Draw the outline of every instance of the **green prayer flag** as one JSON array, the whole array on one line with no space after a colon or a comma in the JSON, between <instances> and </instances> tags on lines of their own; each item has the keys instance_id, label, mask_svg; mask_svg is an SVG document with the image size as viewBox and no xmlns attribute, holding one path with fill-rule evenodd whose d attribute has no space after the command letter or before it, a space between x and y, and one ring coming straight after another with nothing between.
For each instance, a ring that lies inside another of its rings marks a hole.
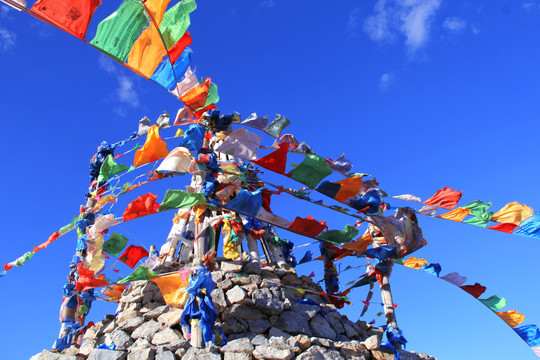
<instances>
[{"instance_id":1,"label":"green prayer flag","mask_svg":"<svg viewBox=\"0 0 540 360\"><path fill-rule=\"evenodd\" d=\"M179 2L168 10L165 13L159 29L165 45L167 49L173 46L183 36L190 24L190 13L196 9L197 7L195 0L184 0Z\"/></svg>"},{"instance_id":2,"label":"green prayer flag","mask_svg":"<svg viewBox=\"0 0 540 360\"><path fill-rule=\"evenodd\" d=\"M356 288L362 286L367 285L376 281L377 281L376 276L374 275L372 276L366 277L358 281L353 285L352 284L351 288Z\"/></svg>"},{"instance_id":3,"label":"green prayer flag","mask_svg":"<svg viewBox=\"0 0 540 360\"><path fill-rule=\"evenodd\" d=\"M312 154L308 154L300 164L288 174L291 178L313 189L326 177L330 175L333 171L326 160L318 155Z\"/></svg>"},{"instance_id":4,"label":"green prayer flag","mask_svg":"<svg viewBox=\"0 0 540 360\"><path fill-rule=\"evenodd\" d=\"M462 207L466 209L470 209L471 211L471 215L474 216L479 216L485 213L488 208L492 205L492 202L490 202L486 203L480 200L478 200L470 203Z\"/></svg>"},{"instance_id":5,"label":"green prayer flag","mask_svg":"<svg viewBox=\"0 0 540 360\"><path fill-rule=\"evenodd\" d=\"M501 309L507 305L507 300L503 297L499 297L495 295L494 295L486 299L477 299L481 302L491 310L495 312Z\"/></svg>"},{"instance_id":6,"label":"green prayer flag","mask_svg":"<svg viewBox=\"0 0 540 360\"><path fill-rule=\"evenodd\" d=\"M34 256L35 252L28 252L16 260L15 265L16 266L21 266L23 265L30 259Z\"/></svg>"},{"instance_id":7,"label":"green prayer flag","mask_svg":"<svg viewBox=\"0 0 540 360\"><path fill-rule=\"evenodd\" d=\"M116 284L122 284L138 280L150 280L152 277L157 275L157 273L151 270L147 267L142 265L139 265L131 274L124 278L118 280Z\"/></svg>"},{"instance_id":8,"label":"green prayer flag","mask_svg":"<svg viewBox=\"0 0 540 360\"><path fill-rule=\"evenodd\" d=\"M279 137L284 128L285 128L290 125L290 120L289 120L285 117L279 114L277 114L275 119L268 126L264 131L269 134L275 137Z\"/></svg>"},{"instance_id":9,"label":"green prayer flag","mask_svg":"<svg viewBox=\"0 0 540 360\"><path fill-rule=\"evenodd\" d=\"M486 225L490 220L493 215L493 212L485 212L485 213L463 221L461 222L470 224L478 226L485 227L486 227Z\"/></svg>"},{"instance_id":10,"label":"green prayer flag","mask_svg":"<svg viewBox=\"0 0 540 360\"><path fill-rule=\"evenodd\" d=\"M217 85L212 82L209 87L209 90L206 102L204 106L205 107L211 104L215 104L219 102L220 98L219 99L218 89Z\"/></svg>"},{"instance_id":11,"label":"green prayer flag","mask_svg":"<svg viewBox=\"0 0 540 360\"><path fill-rule=\"evenodd\" d=\"M136 150L142 147L141 146L141 145L137 143L133 149L131 150Z\"/></svg>"},{"instance_id":12,"label":"green prayer flag","mask_svg":"<svg viewBox=\"0 0 540 360\"><path fill-rule=\"evenodd\" d=\"M83 315L89 311L88 307L86 305L82 304L80 308L80 311L75 315L78 317L82 316Z\"/></svg>"},{"instance_id":13,"label":"green prayer flag","mask_svg":"<svg viewBox=\"0 0 540 360\"><path fill-rule=\"evenodd\" d=\"M158 207L158 212L174 209L192 207L204 203L205 201L204 193L188 193L182 190L173 190L169 189L166 193L164 198L159 208Z\"/></svg>"},{"instance_id":14,"label":"green prayer flag","mask_svg":"<svg viewBox=\"0 0 540 360\"><path fill-rule=\"evenodd\" d=\"M59 229L59 233L61 237L62 236L75 228L75 224L78 219L79 216L77 215L72 219L71 223L66 225Z\"/></svg>"},{"instance_id":15,"label":"green prayer flag","mask_svg":"<svg viewBox=\"0 0 540 360\"><path fill-rule=\"evenodd\" d=\"M148 22L142 2L134 0L125 0L119 8L114 13L98 24L96 35L90 44L105 54L122 63L126 61L130 51L134 43L137 39Z\"/></svg>"},{"instance_id":16,"label":"green prayer flag","mask_svg":"<svg viewBox=\"0 0 540 360\"><path fill-rule=\"evenodd\" d=\"M115 257L117 257L119 254L125 247L127 245L128 239L124 236L115 232L115 233L111 234L111 235L107 241L103 244L103 251Z\"/></svg>"},{"instance_id":17,"label":"green prayer flag","mask_svg":"<svg viewBox=\"0 0 540 360\"><path fill-rule=\"evenodd\" d=\"M346 225L344 230L330 230L323 233L316 238L336 245L347 243L354 239L358 235L359 231L356 227L350 225Z\"/></svg>"},{"instance_id":18,"label":"green prayer flag","mask_svg":"<svg viewBox=\"0 0 540 360\"><path fill-rule=\"evenodd\" d=\"M116 163L112 154L109 154L101 166L99 175L97 179L98 182L106 181L113 176L124 171L128 170L128 167L124 164L118 164Z\"/></svg>"}]
</instances>

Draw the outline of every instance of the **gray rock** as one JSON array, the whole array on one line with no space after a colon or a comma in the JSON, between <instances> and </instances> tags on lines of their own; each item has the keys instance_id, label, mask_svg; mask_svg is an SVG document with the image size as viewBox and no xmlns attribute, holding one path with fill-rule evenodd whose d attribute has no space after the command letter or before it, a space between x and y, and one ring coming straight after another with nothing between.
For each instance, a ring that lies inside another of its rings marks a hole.
<instances>
[{"instance_id":1,"label":"gray rock","mask_svg":"<svg viewBox=\"0 0 540 360\"><path fill-rule=\"evenodd\" d=\"M181 309L173 308L172 308L167 312L165 313L160 315L157 319L158 322L162 323L168 327L172 327L180 323L181 319L182 311Z\"/></svg>"},{"instance_id":2,"label":"gray rock","mask_svg":"<svg viewBox=\"0 0 540 360\"><path fill-rule=\"evenodd\" d=\"M252 339L251 342L254 346L261 345L269 345L269 340L265 337L262 335L258 335Z\"/></svg>"},{"instance_id":3,"label":"gray rock","mask_svg":"<svg viewBox=\"0 0 540 360\"><path fill-rule=\"evenodd\" d=\"M79 354L83 356L87 357L96 346L97 345L95 340L84 340L79 350Z\"/></svg>"},{"instance_id":4,"label":"gray rock","mask_svg":"<svg viewBox=\"0 0 540 360\"><path fill-rule=\"evenodd\" d=\"M255 308L259 309L264 313L270 315L279 315L283 310L283 303L278 297L277 300L269 289L264 288L253 291L252 298L255 303Z\"/></svg>"},{"instance_id":5,"label":"gray rock","mask_svg":"<svg viewBox=\"0 0 540 360\"><path fill-rule=\"evenodd\" d=\"M252 353L243 353L226 352L224 355L223 359L226 360L252 360L253 358L251 354Z\"/></svg>"},{"instance_id":6,"label":"gray rock","mask_svg":"<svg viewBox=\"0 0 540 360\"><path fill-rule=\"evenodd\" d=\"M353 339L359 338L360 335L356 329L353 322L348 319L342 319L342 324L344 328L345 332L345 334L348 338Z\"/></svg>"},{"instance_id":7,"label":"gray rock","mask_svg":"<svg viewBox=\"0 0 540 360\"><path fill-rule=\"evenodd\" d=\"M286 341L284 337L278 337L272 336L274 337L270 337L269 342L272 347L280 349L290 349L292 348L288 342Z\"/></svg>"},{"instance_id":8,"label":"gray rock","mask_svg":"<svg viewBox=\"0 0 540 360\"><path fill-rule=\"evenodd\" d=\"M293 351L286 349L279 349L269 346L263 345L259 345L254 349L253 355L256 359L279 360L288 360L293 359L294 355Z\"/></svg>"},{"instance_id":9,"label":"gray rock","mask_svg":"<svg viewBox=\"0 0 540 360\"><path fill-rule=\"evenodd\" d=\"M139 314L134 310L125 310L123 311L117 315L116 320L117 323L122 323L130 319L139 317Z\"/></svg>"},{"instance_id":10,"label":"gray rock","mask_svg":"<svg viewBox=\"0 0 540 360\"><path fill-rule=\"evenodd\" d=\"M249 307L245 305L239 304L235 304L228 308L222 313L222 317L223 321L227 321L233 318L240 318L246 320L254 320L258 319L267 318L262 313Z\"/></svg>"},{"instance_id":11,"label":"gray rock","mask_svg":"<svg viewBox=\"0 0 540 360\"><path fill-rule=\"evenodd\" d=\"M394 360L395 358L391 350L372 350L371 353L372 359L375 360Z\"/></svg>"},{"instance_id":12,"label":"gray rock","mask_svg":"<svg viewBox=\"0 0 540 360\"><path fill-rule=\"evenodd\" d=\"M283 299L289 299L289 301L293 303L293 304L303 299L304 295L297 290L296 289L296 288L283 287L281 290Z\"/></svg>"},{"instance_id":13,"label":"gray rock","mask_svg":"<svg viewBox=\"0 0 540 360\"><path fill-rule=\"evenodd\" d=\"M287 285L295 286L299 286L302 285L302 281L296 275L292 274L287 274L281 278L282 284Z\"/></svg>"},{"instance_id":14,"label":"gray rock","mask_svg":"<svg viewBox=\"0 0 540 360\"><path fill-rule=\"evenodd\" d=\"M73 355L65 355L63 354L50 352L49 350L43 350L42 352L31 357L30 360L77 360L77 357Z\"/></svg>"},{"instance_id":15,"label":"gray rock","mask_svg":"<svg viewBox=\"0 0 540 360\"><path fill-rule=\"evenodd\" d=\"M152 339L152 338L156 332L158 332L161 326L159 323L153 320L151 320L146 322L136 329L133 332L131 336L134 339L144 338L148 340Z\"/></svg>"},{"instance_id":16,"label":"gray rock","mask_svg":"<svg viewBox=\"0 0 540 360\"><path fill-rule=\"evenodd\" d=\"M243 286L250 284L251 284L251 280L248 276L244 276L238 275L236 277L232 278L231 279L234 285L238 285Z\"/></svg>"},{"instance_id":17,"label":"gray rock","mask_svg":"<svg viewBox=\"0 0 540 360\"><path fill-rule=\"evenodd\" d=\"M292 303L291 311L298 313L302 315L308 320L312 319L314 316L320 312L320 307L315 305L301 304L294 303L293 305Z\"/></svg>"},{"instance_id":18,"label":"gray rock","mask_svg":"<svg viewBox=\"0 0 540 360\"><path fill-rule=\"evenodd\" d=\"M244 299L246 295L246 291L240 287L238 284L231 289L227 291L226 296L229 303L234 304L239 302Z\"/></svg>"},{"instance_id":19,"label":"gray rock","mask_svg":"<svg viewBox=\"0 0 540 360\"><path fill-rule=\"evenodd\" d=\"M128 355L127 360L151 360L155 359L156 352L154 349L150 348L146 348L144 349L140 349L131 351Z\"/></svg>"},{"instance_id":20,"label":"gray rock","mask_svg":"<svg viewBox=\"0 0 540 360\"><path fill-rule=\"evenodd\" d=\"M155 356L155 360L175 360L175 356L173 352L169 351L164 351L159 353Z\"/></svg>"},{"instance_id":21,"label":"gray rock","mask_svg":"<svg viewBox=\"0 0 540 360\"><path fill-rule=\"evenodd\" d=\"M257 284L255 285L260 285L262 281L262 277L260 275L254 274L250 274L249 277L252 281L252 283Z\"/></svg>"},{"instance_id":22,"label":"gray rock","mask_svg":"<svg viewBox=\"0 0 540 360\"><path fill-rule=\"evenodd\" d=\"M101 328L97 335L105 334L110 333L116 328L116 323L117 322L113 321L109 323L108 324Z\"/></svg>"},{"instance_id":23,"label":"gray rock","mask_svg":"<svg viewBox=\"0 0 540 360\"><path fill-rule=\"evenodd\" d=\"M151 347L151 345L149 341L147 339L143 338L140 338L136 340L128 349L130 351L147 348Z\"/></svg>"},{"instance_id":24,"label":"gray rock","mask_svg":"<svg viewBox=\"0 0 540 360\"><path fill-rule=\"evenodd\" d=\"M371 358L370 357L370 353L366 347L358 342L354 341L352 342L348 342L342 343L342 345L340 351L343 356L347 359L352 358L358 358L363 356L367 359Z\"/></svg>"},{"instance_id":25,"label":"gray rock","mask_svg":"<svg viewBox=\"0 0 540 360\"><path fill-rule=\"evenodd\" d=\"M142 317L138 317L134 318L131 318L123 322L118 324L118 329L125 331L129 333L133 332L135 329L142 325L145 321Z\"/></svg>"},{"instance_id":26,"label":"gray rock","mask_svg":"<svg viewBox=\"0 0 540 360\"><path fill-rule=\"evenodd\" d=\"M222 262L221 263L221 270L224 272L228 272L228 271L236 273L240 272L242 269L242 263L238 261L224 261Z\"/></svg>"},{"instance_id":27,"label":"gray rock","mask_svg":"<svg viewBox=\"0 0 540 360\"><path fill-rule=\"evenodd\" d=\"M278 328L274 327L272 327L269 332L268 336L269 338L274 337L282 337L286 339L290 338L291 336L290 334Z\"/></svg>"},{"instance_id":28,"label":"gray rock","mask_svg":"<svg viewBox=\"0 0 540 360\"><path fill-rule=\"evenodd\" d=\"M205 349L199 349L192 347L187 350L187 352L182 356L182 360L221 360L221 356L220 354L216 354L209 352L205 352L204 353Z\"/></svg>"},{"instance_id":29,"label":"gray rock","mask_svg":"<svg viewBox=\"0 0 540 360\"><path fill-rule=\"evenodd\" d=\"M368 350L372 350L377 349L380 347L381 342L381 338L377 335L373 335L369 337L364 341L360 343L365 346Z\"/></svg>"},{"instance_id":30,"label":"gray rock","mask_svg":"<svg viewBox=\"0 0 540 360\"><path fill-rule=\"evenodd\" d=\"M259 275L262 273L261 264L257 262L252 262L245 264L242 271L248 274L254 274Z\"/></svg>"},{"instance_id":31,"label":"gray rock","mask_svg":"<svg viewBox=\"0 0 540 360\"><path fill-rule=\"evenodd\" d=\"M218 283L217 282L217 287L218 287L226 291L233 287L233 284L231 280L227 278L222 281Z\"/></svg>"},{"instance_id":32,"label":"gray rock","mask_svg":"<svg viewBox=\"0 0 540 360\"><path fill-rule=\"evenodd\" d=\"M300 334L293 337L289 338L289 343L293 346L297 346L303 351L307 350L311 345L311 341L309 337L303 334Z\"/></svg>"},{"instance_id":33,"label":"gray rock","mask_svg":"<svg viewBox=\"0 0 540 360\"><path fill-rule=\"evenodd\" d=\"M128 347L132 345L134 341L132 339L129 334L121 330L117 329L111 333L111 339L114 344L115 344L116 348L116 350L127 350Z\"/></svg>"},{"instance_id":34,"label":"gray rock","mask_svg":"<svg viewBox=\"0 0 540 360\"><path fill-rule=\"evenodd\" d=\"M247 338L243 338L243 339L234 340L229 342L224 346L220 348L221 353L228 352L233 352L238 353L240 352L247 353L251 354L253 352L254 348L253 344Z\"/></svg>"},{"instance_id":35,"label":"gray rock","mask_svg":"<svg viewBox=\"0 0 540 360\"><path fill-rule=\"evenodd\" d=\"M274 316L269 317L269 320L273 327L274 326L277 324L277 323L279 319L280 318L276 315L272 315Z\"/></svg>"},{"instance_id":36,"label":"gray rock","mask_svg":"<svg viewBox=\"0 0 540 360\"><path fill-rule=\"evenodd\" d=\"M223 323L221 327L225 335L235 334L242 333L243 333L247 330L247 326L237 320L237 319L233 318Z\"/></svg>"},{"instance_id":37,"label":"gray rock","mask_svg":"<svg viewBox=\"0 0 540 360\"><path fill-rule=\"evenodd\" d=\"M277 324L279 328L285 331L294 335L299 334L305 334L311 336L312 334L309 324L305 316L299 313L291 311L284 311L280 316Z\"/></svg>"},{"instance_id":38,"label":"gray rock","mask_svg":"<svg viewBox=\"0 0 540 360\"><path fill-rule=\"evenodd\" d=\"M326 338L334 340L337 335L326 319L319 314L315 315L310 321L310 325L312 332L314 336Z\"/></svg>"},{"instance_id":39,"label":"gray rock","mask_svg":"<svg viewBox=\"0 0 540 360\"><path fill-rule=\"evenodd\" d=\"M331 340L323 338L315 337L310 338L312 345L322 346L328 348L333 348L335 347L335 343Z\"/></svg>"},{"instance_id":40,"label":"gray rock","mask_svg":"<svg viewBox=\"0 0 540 360\"><path fill-rule=\"evenodd\" d=\"M220 313L224 311L230 304L227 303L223 289L219 287L217 287L211 292L211 296L215 307L217 312Z\"/></svg>"},{"instance_id":41,"label":"gray rock","mask_svg":"<svg viewBox=\"0 0 540 360\"><path fill-rule=\"evenodd\" d=\"M178 358L183 359L183 358L187 351L185 348L180 348L176 350L174 354L178 357Z\"/></svg>"},{"instance_id":42,"label":"gray rock","mask_svg":"<svg viewBox=\"0 0 540 360\"><path fill-rule=\"evenodd\" d=\"M158 317L167 311L167 306L163 305L161 306L159 306L154 309L149 311L143 315L144 318L148 320L150 319L153 320L157 319Z\"/></svg>"},{"instance_id":43,"label":"gray rock","mask_svg":"<svg viewBox=\"0 0 540 360\"><path fill-rule=\"evenodd\" d=\"M102 349L93 349L91 353L89 355L87 359L88 360L125 360L127 355L127 353L122 351L118 351Z\"/></svg>"},{"instance_id":44,"label":"gray rock","mask_svg":"<svg viewBox=\"0 0 540 360\"><path fill-rule=\"evenodd\" d=\"M417 353L413 352L408 352L404 350L398 350L398 352L400 355L402 360L420 360L421 358Z\"/></svg>"},{"instance_id":45,"label":"gray rock","mask_svg":"<svg viewBox=\"0 0 540 360\"><path fill-rule=\"evenodd\" d=\"M182 338L182 336L180 332L176 330L174 330L170 328L165 328L165 329L154 334L152 338L151 343L155 345L163 345L165 344L179 342Z\"/></svg>"},{"instance_id":46,"label":"gray rock","mask_svg":"<svg viewBox=\"0 0 540 360\"><path fill-rule=\"evenodd\" d=\"M160 306L162 306L163 305L156 302L152 302L144 305L139 311L140 314L144 314L150 311L155 309Z\"/></svg>"},{"instance_id":47,"label":"gray rock","mask_svg":"<svg viewBox=\"0 0 540 360\"><path fill-rule=\"evenodd\" d=\"M341 322L341 316L342 315L337 312L331 312L327 314L327 319L331 326L336 332L338 334L344 334L345 330Z\"/></svg>"},{"instance_id":48,"label":"gray rock","mask_svg":"<svg viewBox=\"0 0 540 360\"><path fill-rule=\"evenodd\" d=\"M214 271L212 273L211 271L212 280L215 282L213 283L217 283L223 280L223 272L221 271Z\"/></svg>"},{"instance_id":49,"label":"gray rock","mask_svg":"<svg viewBox=\"0 0 540 360\"><path fill-rule=\"evenodd\" d=\"M307 351L299 355L298 355L296 359L301 360L346 360L337 350L329 349L316 345L310 347Z\"/></svg>"},{"instance_id":50,"label":"gray rock","mask_svg":"<svg viewBox=\"0 0 540 360\"><path fill-rule=\"evenodd\" d=\"M247 320L249 330L255 333L263 333L269 329L272 325L271 324L268 320L264 319L258 319L254 320Z\"/></svg>"}]
</instances>

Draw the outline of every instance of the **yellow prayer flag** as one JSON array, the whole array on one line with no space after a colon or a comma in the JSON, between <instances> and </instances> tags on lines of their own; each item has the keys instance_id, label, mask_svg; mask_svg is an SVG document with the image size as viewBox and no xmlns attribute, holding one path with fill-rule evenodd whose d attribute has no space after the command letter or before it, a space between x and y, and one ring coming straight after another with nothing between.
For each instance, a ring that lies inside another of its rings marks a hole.
<instances>
[{"instance_id":1,"label":"yellow prayer flag","mask_svg":"<svg viewBox=\"0 0 540 360\"><path fill-rule=\"evenodd\" d=\"M436 216L436 217L450 220L459 222L463 221L464 218L471 213L471 210L460 207L457 208L449 212Z\"/></svg>"},{"instance_id":2,"label":"yellow prayer flag","mask_svg":"<svg viewBox=\"0 0 540 360\"><path fill-rule=\"evenodd\" d=\"M410 257L402 263L402 265L415 269L421 269L419 268L423 265L427 265L429 263L424 259L419 259L414 257Z\"/></svg>"},{"instance_id":3,"label":"yellow prayer flag","mask_svg":"<svg viewBox=\"0 0 540 360\"><path fill-rule=\"evenodd\" d=\"M182 129L178 129L174 137L183 137L184 135L184 133Z\"/></svg>"},{"instance_id":4,"label":"yellow prayer flag","mask_svg":"<svg viewBox=\"0 0 540 360\"><path fill-rule=\"evenodd\" d=\"M138 166L158 160L167 156L168 152L166 143L160 138L159 133L159 129L157 125L153 125L149 130L147 136L146 142L142 148L136 151L134 159L134 166Z\"/></svg>"},{"instance_id":5,"label":"yellow prayer flag","mask_svg":"<svg viewBox=\"0 0 540 360\"><path fill-rule=\"evenodd\" d=\"M151 281L155 282L158 286L160 290L167 305L177 305L181 302L183 289L187 286L189 282L187 274L172 273L174 274L151 278Z\"/></svg>"},{"instance_id":6,"label":"yellow prayer flag","mask_svg":"<svg viewBox=\"0 0 540 360\"><path fill-rule=\"evenodd\" d=\"M296 289L299 293L303 294L307 291L305 289L299 288L295 288L295 291Z\"/></svg>"},{"instance_id":7,"label":"yellow prayer flag","mask_svg":"<svg viewBox=\"0 0 540 360\"><path fill-rule=\"evenodd\" d=\"M517 326L525 320L524 315L520 313L515 310L508 310L510 311L500 312L496 312L497 315L506 322L509 326L513 328Z\"/></svg>"},{"instance_id":8,"label":"yellow prayer flag","mask_svg":"<svg viewBox=\"0 0 540 360\"><path fill-rule=\"evenodd\" d=\"M167 52L160 35L155 25L152 22L141 34L134 44L129 54L127 64L130 69L134 70L146 78L150 78Z\"/></svg>"},{"instance_id":9,"label":"yellow prayer flag","mask_svg":"<svg viewBox=\"0 0 540 360\"><path fill-rule=\"evenodd\" d=\"M511 223L517 225L521 224L520 223L533 215L533 209L526 205L516 202L512 202L507 204L501 209L492 216L490 220L500 223Z\"/></svg>"}]
</instances>

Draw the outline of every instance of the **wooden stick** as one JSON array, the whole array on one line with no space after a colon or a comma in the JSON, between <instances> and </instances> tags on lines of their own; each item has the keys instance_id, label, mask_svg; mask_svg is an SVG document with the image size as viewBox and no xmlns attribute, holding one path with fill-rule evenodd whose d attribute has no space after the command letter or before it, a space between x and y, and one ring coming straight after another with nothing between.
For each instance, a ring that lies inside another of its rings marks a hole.
<instances>
[{"instance_id":1,"label":"wooden stick","mask_svg":"<svg viewBox=\"0 0 540 360\"><path fill-rule=\"evenodd\" d=\"M381 295L384 306L384 310L387 324L387 327L393 327L397 329L397 324L391 291L389 280L389 274L382 274L382 280L380 285L381 291ZM401 344L397 343L393 343L392 345L399 350L401 349ZM391 268L393 265L391 263L389 272L391 272Z\"/></svg>"}]
</instances>

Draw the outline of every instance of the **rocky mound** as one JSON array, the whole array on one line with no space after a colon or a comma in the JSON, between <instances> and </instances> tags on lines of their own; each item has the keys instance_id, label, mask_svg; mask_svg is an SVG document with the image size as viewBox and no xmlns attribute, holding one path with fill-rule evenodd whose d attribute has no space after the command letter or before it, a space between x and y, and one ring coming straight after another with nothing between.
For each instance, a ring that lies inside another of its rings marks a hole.
<instances>
[{"instance_id":1,"label":"rocky mound","mask_svg":"<svg viewBox=\"0 0 540 360\"><path fill-rule=\"evenodd\" d=\"M225 261L218 262L219 270L211 273L217 287L211 294L218 316L216 326L220 326L229 341L226 345L219 347L209 342L204 349L192 348L180 323L182 310L166 305L159 289L155 283L143 281L133 282L123 293L115 316L110 315L87 330L81 348L73 346L60 353L53 353L47 350L32 357L31 360L141 360L145 359L166 360L182 359L191 360L243 360L258 359L281 360L317 360L332 359L375 360L394 359L393 352L379 348L384 330L379 327L373 327L363 321L354 322L339 313L326 298L317 294L323 290L307 276L298 277L294 269L286 270L270 266L261 270L256 264ZM400 350L401 360L435 359L429 356ZM115 350L99 349L99 345L111 347L114 343ZM298 302L307 298L319 305Z\"/></svg>"}]
</instances>

